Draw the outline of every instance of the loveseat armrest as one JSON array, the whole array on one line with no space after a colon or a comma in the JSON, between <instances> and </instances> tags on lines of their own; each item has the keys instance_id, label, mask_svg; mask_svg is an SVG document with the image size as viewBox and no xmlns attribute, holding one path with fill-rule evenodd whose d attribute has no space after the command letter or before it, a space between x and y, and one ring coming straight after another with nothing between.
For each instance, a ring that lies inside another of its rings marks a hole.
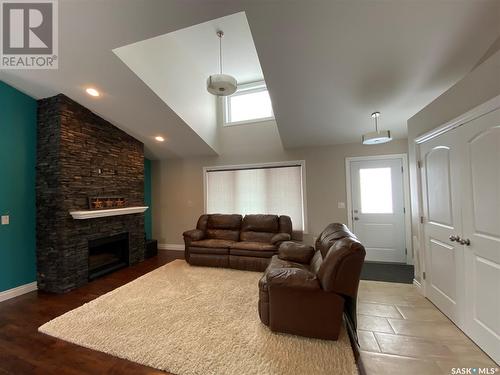
<instances>
[{"instance_id":1,"label":"loveseat armrest","mask_svg":"<svg viewBox=\"0 0 500 375\"><path fill-rule=\"evenodd\" d=\"M315 251L313 247L311 246L290 241L286 241L281 244L279 248L279 252L278 256L280 259L305 264L309 264L314 255Z\"/></svg>"},{"instance_id":2,"label":"loveseat armrest","mask_svg":"<svg viewBox=\"0 0 500 375\"><path fill-rule=\"evenodd\" d=\"M196 241L201 240L205 237L205 233L201 230L197 229L192 229L194 230L189 230L184 232L183 235L185 239L187 238L192 241Z\"/></svg>"},{"instance_id":3,"label":"loveseat armrest","mask_svg":"<svg viewBox=\"0 0 500 375\"><path fill-rule=\"evenodd\" d=\"M274 245L279 246L282 242L287 241L288 241L291 239L291 235L287 233L276 233L271 239L271 243Z\"/></svg>"},{"instance_id":4,"label":"loveseat armrest","mask_svg":"<svg viewBox=\"0 0 500 375\"><path fill-rule=\"evenodd\" d=\"M290 288L298 290L320 290L321 288L320 284L315 274L307 270L298 268L275 268L267 271L266 274L267 287L270 289L277 288Z\"/></svg>"}]
</instances>

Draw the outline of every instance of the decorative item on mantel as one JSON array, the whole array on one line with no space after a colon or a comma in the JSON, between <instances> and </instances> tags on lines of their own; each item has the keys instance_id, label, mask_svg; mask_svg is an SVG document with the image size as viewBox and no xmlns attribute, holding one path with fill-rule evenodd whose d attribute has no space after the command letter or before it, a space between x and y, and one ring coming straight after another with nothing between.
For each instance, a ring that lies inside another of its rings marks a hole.
<instances>
[{"instance_id":1,"label":"decorative item on mantel","mask_svg":"<svg viewBox=\"0 0 500 375\"><path fill-rule=\"evenodd\" d=\"M127 200L122 197L89 197L88 202L89 200L89 209L94 210L102 209L119 208L125 208L127 205Z\"/></svg>"}]
</instances>

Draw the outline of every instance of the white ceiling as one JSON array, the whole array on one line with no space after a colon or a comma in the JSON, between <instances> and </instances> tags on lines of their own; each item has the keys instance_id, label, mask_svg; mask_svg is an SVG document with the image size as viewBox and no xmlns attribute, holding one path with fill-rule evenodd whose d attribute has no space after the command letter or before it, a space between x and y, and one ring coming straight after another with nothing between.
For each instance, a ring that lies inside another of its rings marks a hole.
<instances>
[{"instance_id":1,"label":"white ceiling","mask_svg":"<svg viewBox=\"0 0 500 375\"><path fill-rule=\"evenodd\" d=\"M99 114L145 143L148 156L155 158L182 157L215 154L217 146L185 123L182 118L159 97L113 53L114 49L239 12L245 11L263 72L271 95L280 135L285 148L359 141L361 134L372 129L371 111L382 111L381 126L392 130L396 137L406 136L406 120L464 76L481 57L500 34L500 0L459 1L429 0L412 1L390 0L381 1L285 0L254 1L232 0L140 0L66 0L59 2L60 57L58 71L0 71L0 79L37 98L47 97L62 92ZM99 99L89 98L82 89L89 85L95 86L105 94ZM158 134L164 134L168 141L159 145L152 138ZM213 58L207 55L213 48L206 46L206 63ZM207 74L203 68L197 68L199 76Z\"/></svg>"},{"instance_id":2,"label":"white ceiling","mask_svg":"<svg viewBox=\"0 0 500 375\"><path fill-rule=\"evenodd\" d=\"M217 111L216 97L208 93L206 86L206 80L208 76L219 72L219 40L216 33L220 29L225 33L222 40L223 50L223 72L235 76L239 84L263 80L263 74L244 11L234 14L115 49L114 53L189 126L214 150L218 152Z\"/></svg>"}]
</instances>

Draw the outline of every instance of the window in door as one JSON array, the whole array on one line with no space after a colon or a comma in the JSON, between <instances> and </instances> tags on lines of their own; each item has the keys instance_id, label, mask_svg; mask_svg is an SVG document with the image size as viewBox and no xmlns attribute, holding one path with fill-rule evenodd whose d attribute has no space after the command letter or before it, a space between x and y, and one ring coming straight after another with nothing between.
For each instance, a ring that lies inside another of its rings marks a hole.
<instances>
[{"instance_id":1,"label":"window in door","mask_svg":"<svg viewBox=\"0 0 500 375\"><path fill-rule=\"evenodd\" d=\"M366 214L386 214L393 213L392 190L392 183L391 168L368 168L359 170L360 176L361 213Z\"/></svg>"}]
</instances>

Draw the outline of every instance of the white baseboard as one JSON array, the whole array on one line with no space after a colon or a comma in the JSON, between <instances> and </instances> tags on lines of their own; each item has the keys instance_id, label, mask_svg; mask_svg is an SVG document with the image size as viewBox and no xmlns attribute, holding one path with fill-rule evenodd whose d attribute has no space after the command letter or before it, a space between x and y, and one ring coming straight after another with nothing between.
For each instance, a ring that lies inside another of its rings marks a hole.
<instances>
[{"instance_id":1,"label":"white baseboard","mask_svg":"<svg viewBox=\"0 0 500 375\"><path fill-rule=\"evenodd\" d=\"M413 285L419 289L420 292L422 290L422 286L420 282L415 279L413 279Z\"/></svg>"},{"instance_id":2,"label":"white baseboard","mask_svg":"<svg viewBox=\"0 0 500 375\"><path fill-rule=\"evenodd\" d=\"M22 285L2 292L0 292L0 302L19 296L24 294L30 292L37 290L37 283L36 281L31 283Z\"/></svg>"},{"instance_id":3,"label":"white baseboard","mask_svg":"<svg viewBox=\"0 0 500 375\"><path fill-rule=\"evenodd\" d=\"M158 249L163 250L184 251L185 249L185 245L183 244L158 244Z\"/></svg>"}]
</instances>

